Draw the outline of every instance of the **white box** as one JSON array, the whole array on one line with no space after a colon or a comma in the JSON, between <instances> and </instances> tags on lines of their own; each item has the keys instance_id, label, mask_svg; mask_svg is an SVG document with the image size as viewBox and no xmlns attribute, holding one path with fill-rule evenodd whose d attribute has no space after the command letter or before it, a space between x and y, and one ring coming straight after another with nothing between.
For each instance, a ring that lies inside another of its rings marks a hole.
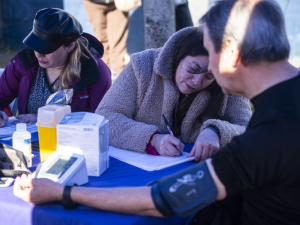
<instances>
[{"instance_id":1,"label":"white box","mask_svg":"<svg viewBox=\"0 0 300 225\"><path fill-rule=\"evenodd\" d=\"M109 127L108 121L102 116L98 114L93 113L81 112L72 113L66 114L64 116L57 125L57 151L70 151L70 152L84 155L86 160L86 165L89 176L100 176L109 166Z\"/></svg>"}]
</instances>

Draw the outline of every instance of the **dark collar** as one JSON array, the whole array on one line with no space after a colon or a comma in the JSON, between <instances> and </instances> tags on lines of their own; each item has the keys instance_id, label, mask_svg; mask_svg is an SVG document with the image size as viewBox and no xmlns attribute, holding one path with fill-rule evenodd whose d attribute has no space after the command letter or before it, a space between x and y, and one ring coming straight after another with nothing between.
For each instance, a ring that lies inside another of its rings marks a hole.
<instances>
[{"instance_id":1,"label":"dark collar","mask_svg":"<svg viewBox=\"0 0 300 225\"><path fill-rule=\"evenodd\" d=\"M98 66L96 61L93 57L88 54L83 50L85 55L86 55L90 58L86 58L85 56L81 56L81 72L79 81L73 86L73 91L74 93L81 88L82 88L89 85L99 79L100 75ZM27 47L26 48L19 52L18 55L20 59L24 65L26 69L27 70L28 70L37 65L38 65L38 61L36 57L35 56L34 52L31 48Z\"/></svg>"},{"instance_id":2,"label":"dark collar","mask_svg":"<svg viewBox=\"0 0 300 225\"><path fill-rule=\"evenodd\" d=\"M80 61L81 59L81 73L79 82L76 83L73 87L73 91L74 93L78 90L93 83L94 82L99 79L100 75L100 73L98 65L94 57L88 54L83 50L84 54L89 57L88 58L82 55Z\"/></svg>"},{"instance_id":3,"label":"dark collar","mask_svg":"<svg viewBox=\"0 0 300 225\"><path fill-rule=\"evenodd\" d=\"M24 65L26 69L27 70L28 70L37 65L38 63L38 61L36 57L35 56L34 52L31 48L27 47L26 48L19 52L18 55L20 59Z\"/></svg>"}]
</instances>

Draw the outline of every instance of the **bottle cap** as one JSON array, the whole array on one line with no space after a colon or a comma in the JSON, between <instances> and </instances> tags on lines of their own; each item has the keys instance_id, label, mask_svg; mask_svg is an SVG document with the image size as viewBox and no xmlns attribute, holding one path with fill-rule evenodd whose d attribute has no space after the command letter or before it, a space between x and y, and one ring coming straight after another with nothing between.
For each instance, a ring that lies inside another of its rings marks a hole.
<instances>
[{"instance_id":1,"label":"bottle cap","mask_svg":"<svg viewBox=\"0 0 300 225\"><path fill-rule=\"evenodd\" d=\"M26 127L26 123L20 123L16 124L16 130L19 131L26 131L27 125Z\"/></svg>"}]
</instances>

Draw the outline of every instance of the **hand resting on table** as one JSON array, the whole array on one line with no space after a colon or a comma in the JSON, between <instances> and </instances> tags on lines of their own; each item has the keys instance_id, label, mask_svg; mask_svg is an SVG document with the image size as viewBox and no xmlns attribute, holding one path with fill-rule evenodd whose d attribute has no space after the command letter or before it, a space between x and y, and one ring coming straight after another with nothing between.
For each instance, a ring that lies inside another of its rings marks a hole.
<instances>
[{"instance_id":1,"label":"hand resting on table","mask_svg":"<svg viewBox=\"0 0 300 225\"><path fill-rule=\"evenodd\" d=\"M37 114L22 114L19 116L19 120L13 121L12 124L23 123L27 123L28 125L35 124L37 121Z\"/></svg>"},{"instance_id":2,"label":"hand resting on table","mask_svg":"<svg viewBox=\"0 0 300 225\"><path fill-rule=\"evenodd\" d=\"M14 184L14 189L13 191L15 196L20 198L23 200L28 202L32 204L41 204L45 203L62 199L63 190L64 186L49 179L42 178L38 179L33 179L31 174L28 175L28 176L24 174L23 173L21 177L17 177Z\"/></svg>"},{"instance_id":3,"label":"hand resting on table","mask_svg":"<svg viewBox=\"0 0 300 225\"><path fill-rule=\"evenodd\" d=\"M219 142L219 138L217 134L212 130L208 128L206 128L200 133L191 151L187 157L191 157L195 156L195 161L205 160L205 159L209 158L213 155L218 151L220 147Z\"/></svg>"}]
</instances>

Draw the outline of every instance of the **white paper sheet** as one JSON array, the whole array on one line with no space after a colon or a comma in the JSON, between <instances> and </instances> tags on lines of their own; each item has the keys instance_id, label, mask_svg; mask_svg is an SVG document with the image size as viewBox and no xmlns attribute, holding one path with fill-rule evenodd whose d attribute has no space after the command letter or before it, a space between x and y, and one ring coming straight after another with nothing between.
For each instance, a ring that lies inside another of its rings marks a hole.
<instances>
[{"instance_id":1,"label":"white paper sheet","mask_svg":"<svg viewBox=\"0 0 300 225\"><path fill-rule=\"evenodd\" d=\"M18 119L14 117L10 117L8 121L6 123L1 129L0 127L0 140L10 140L12 139L12 135L16 130L16 125L10 123ZM38 130L37 126L34 124L30 125L27 125L27 131L31 133L37 132Z\"/></svg>"},{"instance_id":2,"label":"white paper sheet","mask_svg":"<svg viewBox=\"0 0 300 225\"><path fill-rule=\"evenodd\" d=\"M186 162L194 160L194 157L187 158L188 153L184 152L182 156L173 157L159 156L150 155L137 152L130 151L116 148L117 147L109 146L109 155L119 160L148 171L160 170L165 168Z\"/></svg>"}]
</instances>

